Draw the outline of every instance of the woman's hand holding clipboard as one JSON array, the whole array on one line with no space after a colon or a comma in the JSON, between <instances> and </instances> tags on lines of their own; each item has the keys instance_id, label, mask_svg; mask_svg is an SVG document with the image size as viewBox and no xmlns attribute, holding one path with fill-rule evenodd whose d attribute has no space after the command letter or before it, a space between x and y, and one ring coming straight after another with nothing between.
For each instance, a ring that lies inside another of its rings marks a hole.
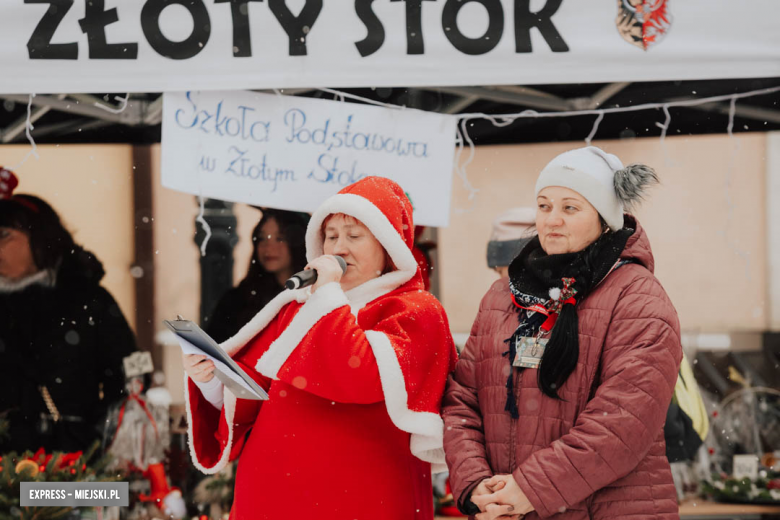
<instances>
[{"instance_id":1,"label":"woman's hand holding clipboard","mask_svg":"<svg viewBox=\"0 0 780 520\"><path fill-rule=\"evenodd\" d=\"M238 398L257 400L268 400L269 396L264 389L257 384L217 343L196 324L189 320L184 320L179 316L177 320L164 320L165 325L175 334L184 354L204 355L215 364L214 374L219 380L226 387Z\"/></svg>"}]
</instances>

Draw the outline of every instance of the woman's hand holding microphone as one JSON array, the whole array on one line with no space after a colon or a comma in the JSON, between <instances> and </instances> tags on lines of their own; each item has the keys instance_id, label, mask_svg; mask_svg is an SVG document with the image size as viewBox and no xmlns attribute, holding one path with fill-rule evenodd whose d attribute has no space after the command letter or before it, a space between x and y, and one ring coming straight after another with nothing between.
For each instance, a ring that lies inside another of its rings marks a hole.
<instances>
[{"instance_id":1,"label":"woman's hand holding microphone","mask_svg":"<svg viewBox=\"0 0 780 520\"><path fill-rule=\"evenodd\" d=\"M313 294L316 290L330 282L340 282L344 272L336 257L332 255L323 255L309 262L305 268L306 270L313 269L317 270L317 281L310 287Z\"/></svg>"}]
</instances>

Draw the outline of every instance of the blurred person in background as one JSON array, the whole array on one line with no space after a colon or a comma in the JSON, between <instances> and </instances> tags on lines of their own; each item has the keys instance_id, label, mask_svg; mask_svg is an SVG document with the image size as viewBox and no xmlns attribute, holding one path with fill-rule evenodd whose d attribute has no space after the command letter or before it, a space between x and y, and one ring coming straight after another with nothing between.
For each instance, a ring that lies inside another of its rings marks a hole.
<instances>
[{"instance_id":1,"label":"blurred person in background","mask_svg":"<svg viewBox=\"0 0 780 520\"><path fill-rule=\"evenodd\" d=\"M9 435L0 441L0 451L47 450L75 451L87 449L101 434L107 408L123 396L125 385L122 360L136 349L134 336L115 299L99 284L105 273L102 265L95 255L76 244L53 208L42 199L31 195L11 194L18 181L10 171L0 168L0 415L8 421Z\"/></svg>"},{"instance_id":2,"label":"blurred person in background","mask_svg":"<svg viewBox=\"0 0 780 520\"><path fill-rule=\"evenodd\" d=\"M510 264L532 237L532 229L535 225L536 211L533 207L517 207L508 210L494 219L490 238L487 249L487 261L488 267L496 271L502 279L508 277L508 269Z\"/></svg>"},{"instance_id":3,"label":"blurred person in background","mask_svg":"<svg viewBox=\"0 0 780 520\"><path fill-rule=\"evenodd\" d=\"M284 289L284 282L295 273L303 270L306 264L305 233L309 218L308 214L264 208L261 219L254 229L252 235L253 250L247 274L238 286L229 290L219 301L204 330L218 342L225 341L234 335L269 302Z\"/></svg>"}]
</instances>

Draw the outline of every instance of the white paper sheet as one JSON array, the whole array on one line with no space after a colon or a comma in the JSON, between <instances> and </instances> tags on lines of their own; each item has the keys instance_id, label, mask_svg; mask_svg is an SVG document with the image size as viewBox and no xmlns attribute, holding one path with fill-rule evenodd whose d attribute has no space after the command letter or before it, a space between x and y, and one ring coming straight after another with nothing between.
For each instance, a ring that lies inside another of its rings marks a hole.
<instances>
[{"instance_id":1,"label":"white paper sheet","mask_svg":"<svg viewBox=\"0 0 780 520\"><path fill-rule=\"evenodd\" d=\"M237 374L228 366L210 355L180 336L176 335L178 341L184 354L189 354L204 355L209 359L214 362L217 371L234 381L247 391L261 399L264 397L259 395L252 387L248 385L244 379Z\"/></svg>"}]
</instances>

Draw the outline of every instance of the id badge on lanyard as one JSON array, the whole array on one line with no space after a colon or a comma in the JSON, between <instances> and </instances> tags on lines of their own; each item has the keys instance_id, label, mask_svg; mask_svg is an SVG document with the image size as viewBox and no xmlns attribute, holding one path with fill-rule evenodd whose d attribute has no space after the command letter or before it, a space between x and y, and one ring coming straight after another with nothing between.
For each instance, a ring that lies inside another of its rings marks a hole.
<instances>
[{"instance_id":1,"label":"id badge on lanyard","mask_svg":"<svg viewBox=\"0 0 780 520\"><path fill-rule=\"evenodd\" d=\"M515 341L516 356L512 363L514 367L531 368L538 368L549 340L543 336L548 335L554 326L563 306L569 304L575 305L576 301L574 297L578 290L571 288L575 282L575 278L563 278L564 289L555 302L550 302L548 307L537 304L527 307L519 304L512 294L512 301L518 307L545 315L546 319L541 325L536 337L518 337ZM614 264L613 269L619 264Z\"/></svg>"},{"instance_id":2,"label":"id badge on lanyard","mask_svg":"<svg viewBox=\"0 0 780 520\"><path fill-rule=\"evenodd\" d=\"M532 337L517 337L515 341L516 356L513 362L513 367L532 368L538 368L548 342L548 338Z\"/></svg>"},{"instance_id":3,"label":"id badge on lanyard","mask_svg":"<svg viewBox=\"0 0 780 520\"><path fill-rule=\"evenodd\" d=\"M540 328L538 333L535 337L523 336L515 338L515 350L516 354L512 364L514 367L527 368L538 368L549 340L549 338L541 337L549 333L555 320L550 318L550 313L543 307L539 305L535 305L530 307L521 307L523 308L546 315L548 318Z\"/></svg>"}]
</instances>

